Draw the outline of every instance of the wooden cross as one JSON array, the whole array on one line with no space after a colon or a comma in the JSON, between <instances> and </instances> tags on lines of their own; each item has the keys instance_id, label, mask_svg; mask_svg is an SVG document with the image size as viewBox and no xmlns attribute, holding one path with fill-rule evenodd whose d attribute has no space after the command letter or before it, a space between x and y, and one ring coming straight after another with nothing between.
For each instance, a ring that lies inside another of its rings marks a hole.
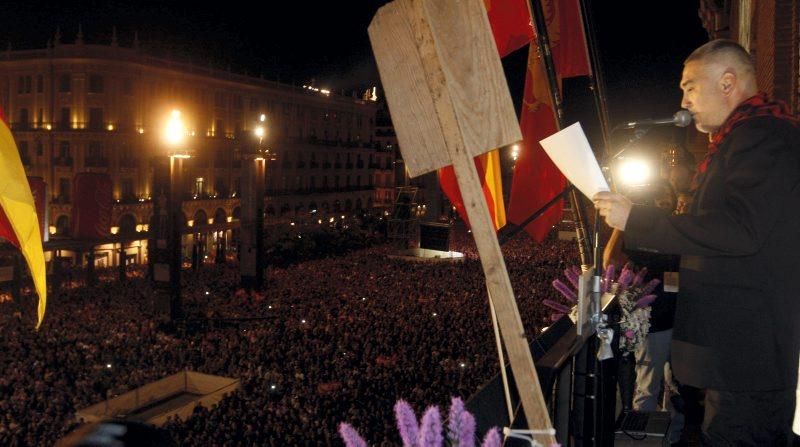
<instances>
[{"instance_id":1,"label":"wooden cross","mask_svg":"<svg viewBox=\"0 0 800 447\"><path fill-rule=\"evenodd\" d=\"M552 427L502 254L473 160L475 155L522 140L521 134L485 9L482 0L396 0L378 10L368 30L402 155L410 175L415 176L452 164L462 195L485 275L490 298L495 305L501 332L530 429L548 429ZM556 442L552 435L537 437L548 445Z\"/></svg>"}]
</instances>

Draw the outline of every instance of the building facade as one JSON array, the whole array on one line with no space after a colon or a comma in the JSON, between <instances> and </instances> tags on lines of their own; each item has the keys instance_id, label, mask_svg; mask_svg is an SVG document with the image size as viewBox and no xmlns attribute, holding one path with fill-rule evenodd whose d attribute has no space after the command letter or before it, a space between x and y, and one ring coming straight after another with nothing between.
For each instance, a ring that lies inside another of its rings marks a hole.
<instances>
[{"instance_id":1,"label":"building facade","mask_svg":"<svg viewBox=\"0 0 800 447\"><path fill-rule=\"evenodd\" d=\"M316 215L353 213L391 207L394 153L375 141L376 102L369 98L339 96L313 87L298 87L238 74L149 56L134 43L134 48L84 44L80 36L74 44L55 43L42 50L5 51L0 56L0 104L10 124L28 175L42 177L49 187L49 233L68 237L70 209L76 198L71 196L74 176L82 172L108 173L113 181L112 229L124 233L146 232L151 216L156 165L166 160L170 150L162 139L162 131L172 110L180 110L188 135L184 147L192 156L186 163L183 211L189 225L212 225L237 219L242 154L255 143L254 130L262 114L266 119L265 145L275 157L267 164L265 208L268 219L300 219Z\"/></svg>"}]
</instances>

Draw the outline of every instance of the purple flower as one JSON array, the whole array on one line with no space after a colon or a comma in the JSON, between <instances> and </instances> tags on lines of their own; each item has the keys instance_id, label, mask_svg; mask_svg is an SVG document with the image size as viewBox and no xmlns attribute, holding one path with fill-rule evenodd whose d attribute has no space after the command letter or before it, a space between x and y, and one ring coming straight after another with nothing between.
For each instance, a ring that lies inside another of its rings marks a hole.
<instances>
[{"instance_id":1,"label":"purple flower","mask_svg":"<svg viewBox=\"0 0 800 447\"><path fill-rule=\"evenodd\" d=\"M463 401L457 397L451 398L451 404L449 412L448 437L451 446L466 447L474 447L475 426L475 422L474 418L464 407Z\"/></svg>"},{"instance_id":2,"label":"purple flower","mask_svg":"<svg viewBox=\"0 0 800 447\"><path fill-rule=\"evenodd\" d=\"M441 419L439 411L437 407L431 405L426 411L423 416L418 438L417 446L422 447L441 447L443 440L442 434Z\"/></svg>"},{"instance_id":3,"label":"purple flower","mask_svg":"<svg viewBox=\"0 0 800 447\"><path fill-rule=\"evenodd\" d=\"M500 447L502 442L499 431L498 427L494 427L488 431L484 438L482 443L482 447Z\"/></svg>"},{"instance_id":4,"label":"purple flower","mask_svg":"<svg viewBox=\"0 0 800 447\"><path fill-rule=\"evenodd\" d=\"M661 281L658 279L652 279L643 289L642 294L645 295L652 293Z\"/></svg>"},{"instance_id":5,"label":"purple flower","mask_svg":"<svg viewBox=\"0 0 800 447\"><path fill-rule=\"evenodd\" d=\"M339 427L339 432L344 442L347 447L367 447L367 444L354 428L350 425L346 423L341 423Z\"/></svg>"},{"instance_id":6,"label":"purple flower","mask_svg":"<svg viewBox=\"0 0 800 447\"><path fill-rule=\"evenodd\" d=\"M552 282L553 287L557 290L568 300L573 303L577 302L577 297L576 293L560 280L557 279Z\"/></svg>"},{"instance_id":7,"label":"purple flower","mask_svg":"<svg viewBox=\"0 0 800 447\"><path fill-rule=\"evenodd\" d=\"M634 335L634 331L632 330L627 330L624 332L624 336L629 339L633 339Z\"/></svg>"},{"instance_id":8,"label":"purple flower","mask_svg":"<svg viewBox=\"0 0 800 447\"><path fill-rule=\"evenodd\" d=\"M451 404L449 412L448 437L451 446L466 447L474 447L475 426L475 422L474 418L464 407L463 401L457 397L451 398Z\"/></svg>"},{"instance_id":9,"label":"purple flower","mask_svg":"<svg viewBox=\"0 0 800 447\"><path fill-rule=\"evenodd\" d=\"M635 276L632 284L635 286L641 285L648 271L646 267L643 267Z\"/></svg>"},{"instance_id":10,"label":"purple flower","mask_svg":"<svg viewBox=\"0 0 800 447\"><path fill-rule=\"evenodd\" d=\"M631 270L626 267L621 272L619 277L617 281L619 284L620 291L624 291L630 285L634 275Z\"/></svg>"},{"instance_id":11,"label":"purple flower","mask_svg":"<svg viewBox=\"0 0 800 447\"><path fill-rule=\"evenodd\" d=\"M657 295L651 294L644 296L637 301L635 305L636 308L643 308L651 304L657 297Z\"/></svg>"},{"instance_id":12,"label":"purple flower","mask_svg":"<svg viewBox=\"0 0 800 447\"><path fill-rule=\"evenodd\" d=\"M562 318L564 314L562 313L551 313L550 317L550 321L555 322Z\"/></svg>"},{"instance_id":13,"label":"purple flower","mask_svg":"<svg viewBox=\"0 0 800 447\"><path fill-rule=\"evenodd\" d=\"M570 312L570 308L560 303L547 299L543 300L544 305L551 308L552 309L562 313L568 313Z\"/></svg>"},{"instance_id":14,"label":"purple flower","mask_svg":"<svg viewBox=\"0 0 800 447\"><path fill-rule=\"evenodd\" d=\"M398 429L403 442L404 447L413 447L417 445L417 440L419 432L419 426L414 412L410 405L402 399L397 401L394 408Z\"/></svg>"},{"instance_id":15,"label":"purple flower","mask_svg":"<svg viewBox=\"0 0 800 447\"><path fill-rule=\"evenodd\" d=\"M573 287L576 291L579 287L579 277L580 275L570 268L568 268L564 270L564 274L565 276Z\"/></svg>"}]
</instances>

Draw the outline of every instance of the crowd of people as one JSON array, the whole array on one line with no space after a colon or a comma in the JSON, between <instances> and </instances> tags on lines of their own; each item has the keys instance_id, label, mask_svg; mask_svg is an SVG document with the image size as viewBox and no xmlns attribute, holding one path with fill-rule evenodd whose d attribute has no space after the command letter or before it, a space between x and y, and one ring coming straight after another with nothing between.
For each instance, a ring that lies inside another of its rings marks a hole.
<instances>
[{"instance_id":1,"label":"crowd of people","mask_svg":"<svg viewBox=\"0 0 800 447\"><path fill-rule=\"evenodd\" d=\"M92 287L73 283L50 301L43 329L34 332L34 303L29 299L20 305L8 300L0 304L0 435L0 445L50 445L79 424L75 411L184 369L241 379L241 388L210 408L197 408L188 420L170 420L165 426L179 445L341 445L336 430L341 421L354 425L372 444L399 444L391 408L397 399L406 399L420 412L428 405L446 406L452 395L467 399L496 374L499 368L483 274L468 234L455 237L456 249L468 253L464 262L445 263L412 262L386 257L394 248L385 244L323 259L306 261L284 268L270 267L263 292L241 290L236 265L209 265L184 273L183 304L189 322L204 323L177 327L160 321L151 284L141 275L134 275L124 284L109 274ZM538 334L549 322L549 311L540 302L557 297L549 283L569 265L578 264L575 243L552 239L535 246L522 234L503 247L507 265L527 334Z\"/></svg>"}]
</instances>

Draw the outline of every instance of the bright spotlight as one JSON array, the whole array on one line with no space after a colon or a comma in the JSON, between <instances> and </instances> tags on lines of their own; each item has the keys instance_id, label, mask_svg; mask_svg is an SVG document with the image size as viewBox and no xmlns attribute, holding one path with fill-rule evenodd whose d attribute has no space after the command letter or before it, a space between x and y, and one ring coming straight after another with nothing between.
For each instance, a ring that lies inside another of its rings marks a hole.
<instances>
[{"instance_id":1,"label":"bright spotlight","mask_svg":"<svg viewBox=\"0 0 800 447\"><path fill-rule=\"evenodd\" d=\"M618 169L618 181L622 184L630 186L641 185L645 184L651 178L651 167L649 163L640 159L630 159L622 161Z\"/></svg>"},{"instance_id":2,"label":"bright spotlight","mask_svg":"<svg viewBox=\"0 0 800 447\"><path fill-rule=\"evenodd\" d=\"M181 117L181 112L177 110L173 110L169 119L167 122L164 133L165 138L168 144L176 146L182 143L186 136L187 132Z\"/></svg>"}]
</instances>

